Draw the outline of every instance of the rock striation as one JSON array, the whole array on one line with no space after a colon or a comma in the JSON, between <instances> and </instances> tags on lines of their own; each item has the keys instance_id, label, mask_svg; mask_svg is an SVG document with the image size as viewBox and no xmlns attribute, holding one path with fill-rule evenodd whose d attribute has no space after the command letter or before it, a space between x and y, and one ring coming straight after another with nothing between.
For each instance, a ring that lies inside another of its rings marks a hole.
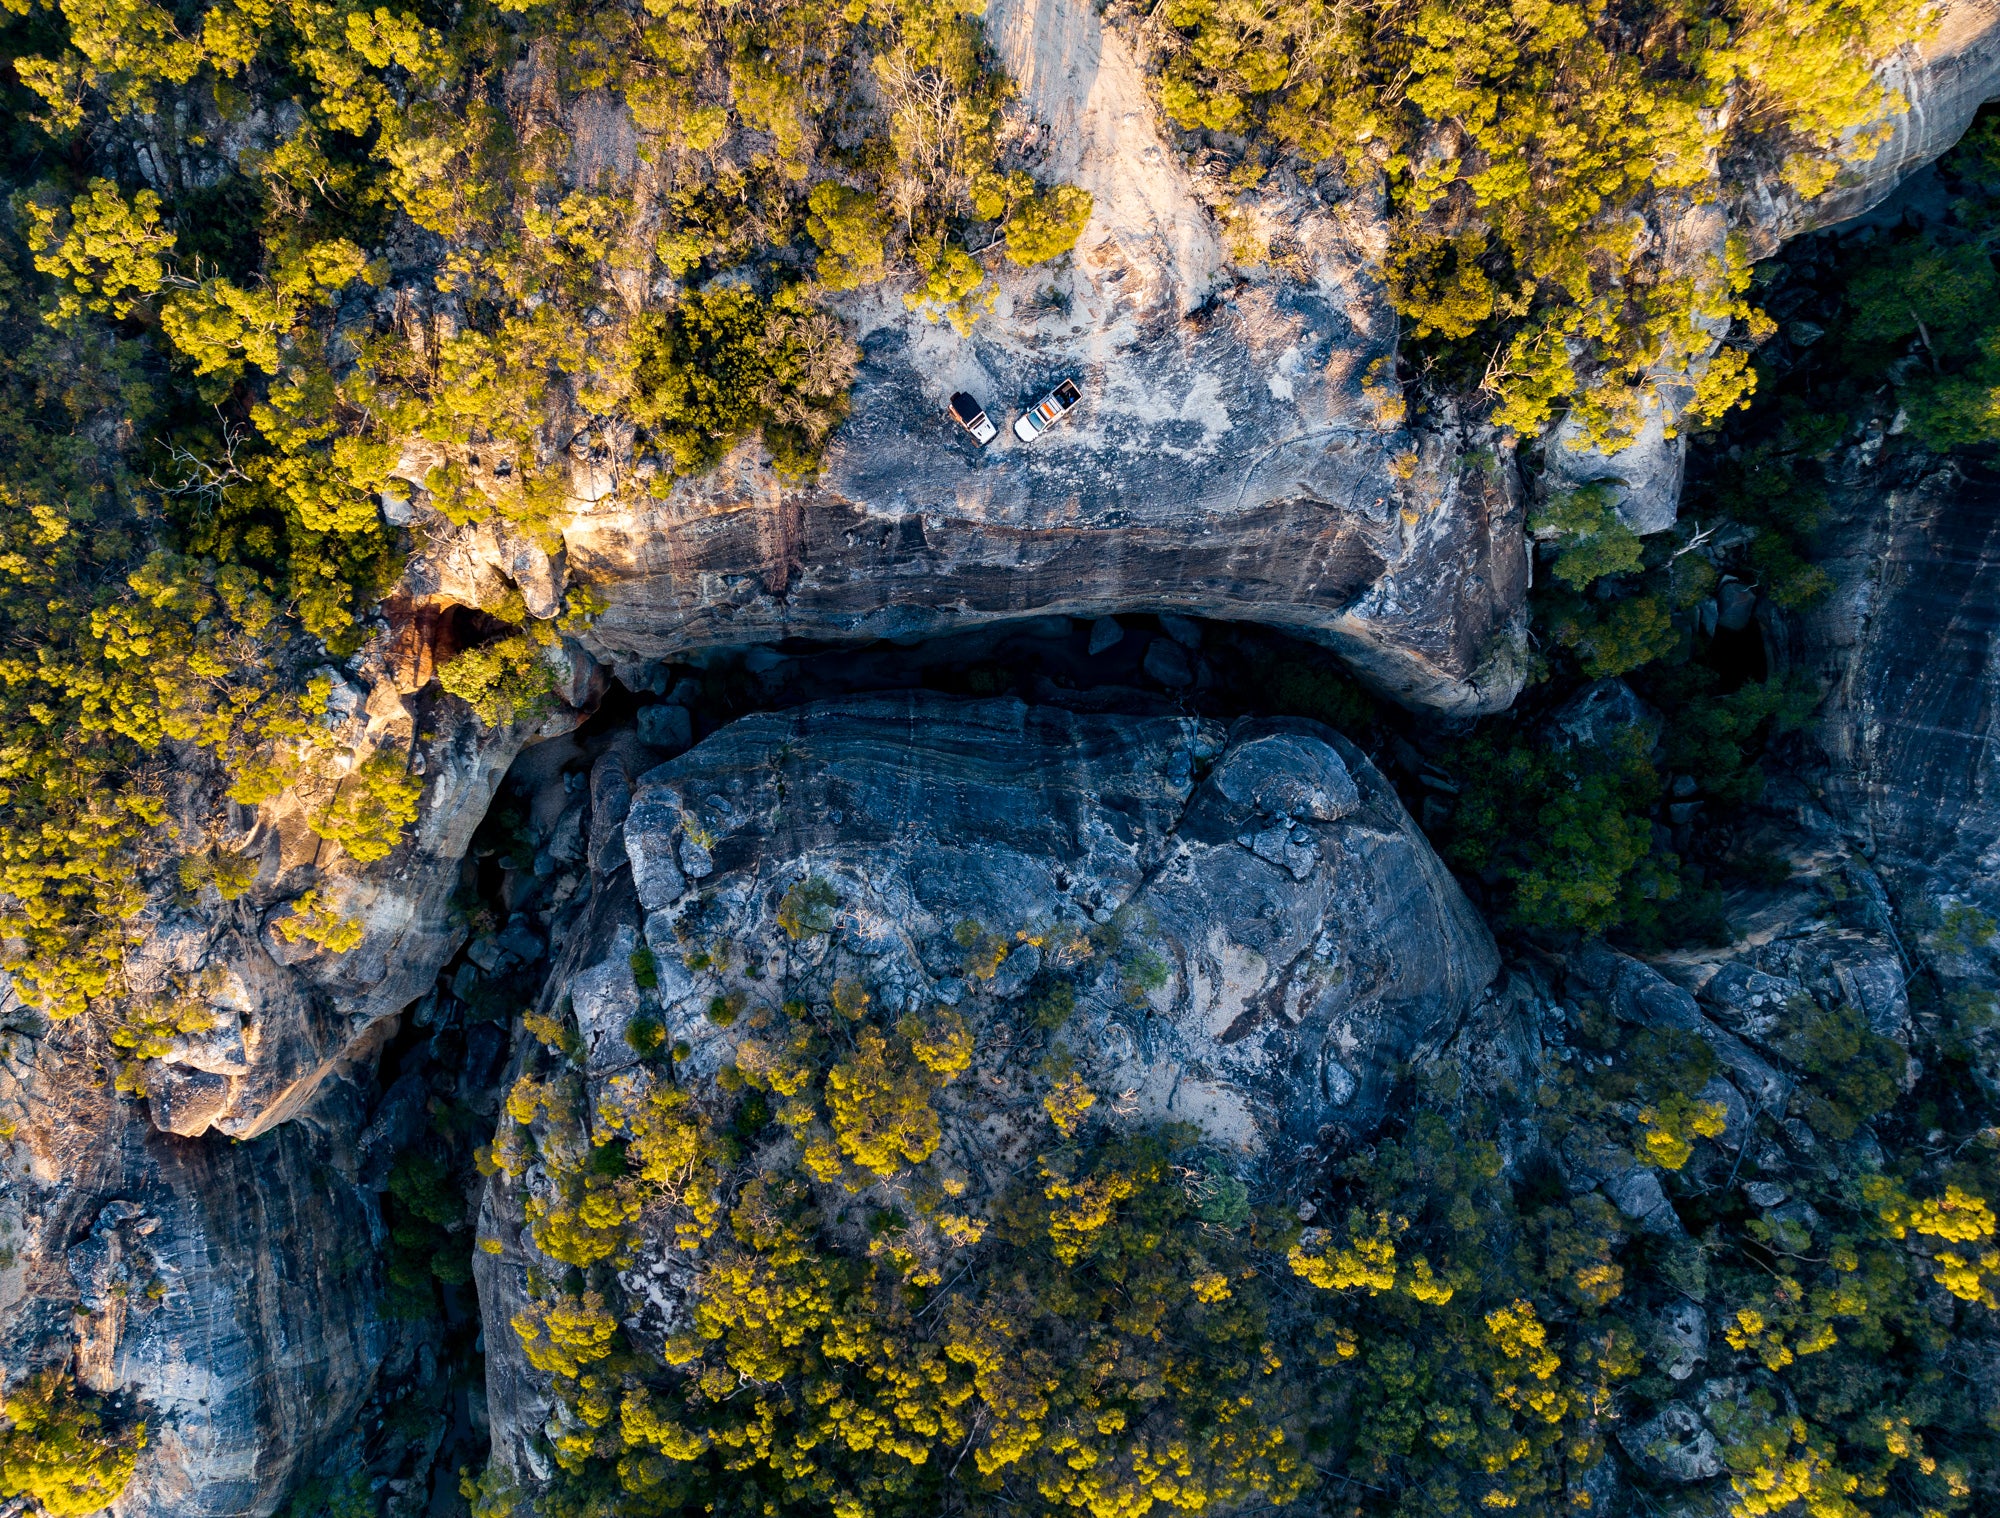
<instances>
[{"instance_id":1,"label":"rock striation","mask_svg":"<svg viewBox=\"0 0 2000 1518\"><path fill-rule=\"evenodd\" d=\"M1824 682L1828 691L1817 730L1825 758L1820 780L1828 807L1887 886L1908 951L1930 961L1947 984L1990 982L1995 969L1992 923L2000 921L2000 811L1995 805L2000 715L2000 486L1977 463L1873 468L1865 440L1850 454L1826 533L1835 592L1796 627L1773 622L1774 642ZM2000 1077L2000 1052L1987 1046L1979 1067L1989 1083Z\"/></svg>"},{"instance_id":2,"label":"rock striation","mask_svg":"<svg viewBox=\"0 0 2000 1518\"><path fill-rule=\"evenodd\" d=\"M1007 120L1011 152L1040 172L1091 190L1096 210L1071 259L1024 271L995 260L996 308L966 336L912 314L893 290L858 291L842 307L862 346L852 410L816 483L788 484L749 446L713 476L651 495L652 466L616 442L579 465L561 554L443 523L413 488L432 545L411 567L412 590L468 604L497 572L535 604L553 604L565 573L604 589L612 603L588 640L594 654L619 668L708 648L799 639L923 638L1037 613L1092 617L1137 609L1263 622L1327 644L1384 694L1410 705L1466 714L1503 710L1521 686L1526 583L1522 485L1510 451L1445 408L1412 426L1397 376L1397 319L1373 270L1386 238L1380 207L1364 194L1332 199L1279 171L1256 193L1238 193L1171 141L1128 41L1080 0L994 0L986 29L1019 93ZM1954 0L1922 46L1884 71L1906 102L1874 156L1851 163L1834 190L1805 204L1772 173L1753 172L1727 205L1694 205L1660 236L1703 266L1736 230L1764 253L1787 237L1862 212L1951 144L2000 82L2000 32L1990 0ZM1645 533L1670 527L1677 512L1687 443L1656 410L1632 447L1604 456L1566 425L1546 440L1554 483L1615 482L1626 520ZM1067 376L1085 392L1079 412L1031 444L1019 443L1003 420ZM981 450L947 418L947 399L968 390L1004 422L995 442Z\"/></svg>"}]
</instances>

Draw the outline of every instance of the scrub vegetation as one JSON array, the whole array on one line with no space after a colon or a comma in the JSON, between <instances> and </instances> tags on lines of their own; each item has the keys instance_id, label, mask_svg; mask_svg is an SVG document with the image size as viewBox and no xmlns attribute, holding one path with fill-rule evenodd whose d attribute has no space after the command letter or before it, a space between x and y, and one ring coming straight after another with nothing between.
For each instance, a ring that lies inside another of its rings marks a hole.
<instances>
[{"instance_id":1,"label":"scrub vegetation","mask_svg":"<svg viewBox=\"0 0 2000 1518\"><path fill-rule=\"evenodd\" d=\"M1954 1368L1987 1339L2000 1273L1991 1190L1994 1132L1887 1160L1858 1136L1908 1123L1903 1051L1844 1007L1791 1006L1780 1041L1828 1163L1760 1206L1726 1183L1749 1132L1717 1096L1718 1056L1695 1035L1624 1023L1613 999L1572 985L1568 1061L1550 1061L1527 1091L1473 1093L1448 1061L1426 1066L1383 1133L1307 1174L1307 1194L1257 1196L1194 1128L1123 1124L1063 1056L1060 1015L1040 1019L1028 1159L996 1187L958 1170L939 1134L965 1114L959 1083L980 1080L976 1031L949 1008L889 1019L859 981L840 981L828 1001L747 1008L731 1061L704 1079L664 1054L587 1105L577 1037L563 1018L535 1019L541 1050L514 1087L485 1167L520 1181L528 1299L512 1327L558 1401L545 1446L558 1475L531 1500L494 1471L464 1486L476 1512L557 1514L1086 1512L1094 1518L1290 1507L1380 1515L1586 1509L1617 1431L1686 1392L1668 1325L1690 1301L1720 1327L1705 1351L1726 1507L1735 1513L1975 1512L2000 1447L1990 1405L1950 1394ZM1525 1099L1548 1149L1652 1178L1691 1222L1668 1235L1645 1232L1596 1191L1576 1192L1544 1161L1508 1161L1509 1125ZM688 1282L690 1308L660 1329L622 1283L662 1265Z\"/></svg>"},{"instance_id":2,"label":"scrub vegetation","mask_svg":"<svg viewBox=\"0 0 2000 1518\"><path fill-rule=\"evenodd\" d=\"M1924 32L1925 12L1900 0L1734 0L1718 5L1587 0L1397 0L1359 7L1316 0L1160 0L1131 10L1135 32L1150 54L1164 111L1180 129L1233 159L1232 183L1247 189L1276 166L1328 176L1358 194L1386 188L1391 229L1382 269L1410 336L1444 385L1487 392L1496 424L1532 438L1555 419L1573 418L1581 438L1614 452L1630 442L1651 415L1673 431L1714 421L1747 397L1754 383L1746 347L1769 335L1770 321L1746 299L1750 274L1745 249L1728 230L1727 199L1754 173L1809 201L1838 183L1845 166L1874 156L1896 100L1875 76L1875 65Z\"/></svg>"}]
</instances>

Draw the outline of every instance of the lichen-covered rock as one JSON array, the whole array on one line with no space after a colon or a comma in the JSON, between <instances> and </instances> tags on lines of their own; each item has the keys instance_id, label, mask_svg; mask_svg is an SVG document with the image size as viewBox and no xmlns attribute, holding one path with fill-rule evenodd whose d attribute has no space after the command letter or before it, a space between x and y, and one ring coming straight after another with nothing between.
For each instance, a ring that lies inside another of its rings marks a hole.
<instances>
[{"instance_id":1,"label":"lichen-covered rock","mask_svg":"<svg viewBox=\"0 0 2000 1518\"><path fill-rule=\"evenodd\" d=\"M624 845L556 929L546 1009L570 1015L590 1113L657 1078L636 1027L662 1025L682 1085L712 1083L782 1000L866 1002L891 1017L951 1007L976 1036L972 1071L941 1100L942 1144L975 1207L998 1192L1044 1125L1032 1067L1052 1037L1116 1121L1193 1123L1242 1167L1286 1173L1334 1122L1366 1129L1378 1119L1396 1067L1426 1041L1447 1038L1499 968L1491 937L1378 772L1359 751L1317 723L1280 719L1221 724L1171 713L1114 714L916 694L860 698L742 719L633 781L616 825ZM501 1250L478 1257L497 1457L507 1466L546 1475L531 1444L549 1410L509 1326L530 1263L548 1270L522 1225L522 1204L538 1183L533 1171L491 1183L480 1228ZM669 1240L647 1240L626 1280L625 1309L653 1332L683 1314L688 1273Z\"/></svg>"},{"instance_id":2,"label":"lichen-covered rock","mask_svg":"<svg viewBox=\"0 0 2000 1518\"><path fill-rule=\"evenodd\" d=\"M1651 1421L1618 1429L1618 1440L1630 1457L1655 1478L1680 1483L1699 1481L1718 1475L1723 1468L1718 1440L1697 1412L1681 1401L1671 1401Z\"/></svg>"}]
</instances>

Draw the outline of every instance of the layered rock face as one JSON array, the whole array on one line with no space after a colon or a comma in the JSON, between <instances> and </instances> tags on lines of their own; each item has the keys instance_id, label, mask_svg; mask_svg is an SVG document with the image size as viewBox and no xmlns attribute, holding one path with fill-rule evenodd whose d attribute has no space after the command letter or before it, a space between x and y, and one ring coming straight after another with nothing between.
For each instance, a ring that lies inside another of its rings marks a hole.
<instances>
[{"instance_id":1,"label":"layered rock face","mask_svg":"<svg viewBox=\"0 0 2000 1518\"><path fill-rule=\"evenodd\" d=\"M338 676L326 724L353 760L255 809L217 802L225 781L199 767L183 771L178 822L183 838L216 837L225 850L255 866L255 879L243 895L226 901L211 884L191 894L160 891L140 948L127 959L127 977L135 995L187 999L207 1017L208 1028L177 1037L164 1055L145 1064L144 1078L154 1122L161 1130L192 1138L212 1128L239 1140L265 1133L304 1110L323 1080L425 991L466 934L450 908L463 857L507 767L536 730L525 724L489 730L460 705L435 694L406 700L389 672L370 659L353 680ZM359 863L314 830L365 755L395 753L423 783L416 826L386 858ZM308 889L323 908L359 926L359 940L341 953L279 931ZM573 725L575 713L565 708L541 724L545 735Z\"/></svg>"},{"instance_id":2,"label":"layered rock face","mask_svg":"<svg viewBox=\"0 0 2000 1518\"><path fill-rule=\"evenodd\" d=\"M1996 734L1996 679L2000 679L2000 485L1949 467L1906 485L1851 492L1843 551L1830 563L1841 571L1841 593L1817 627L1817 650L1837 679L1825 716L1830 798L1861 831L1882 865L1918 879L1951 880L1995 900L2000 822L1990 810Z\"/></svg>"},{"instance_id":3,"label":"layered rock face","mask_svg":"<svg viewBox=\"0 0 2000 1518\"><path fill-rule=\"evenodd\" d=\"M356 1142L366 1114L357 1088L342 1078L328 1080L309 1121L294 1121L251 1143L189 1140L158 1132L112 1090L103 1050L70 1028L51 1029L18 1007L0 1016L6 1052L0 1085L11 1133L0 1183L0 1359L15 1370L69 1360L80 1383L139 1404L149 1448L116 1511L132 1518L212 1518L274 1511L297 1479L340 1440L391 1358L391 1333L380 1312L383 1231L375 1197L357 1182Z\"/></svg>"},{"instance_id":4,"label":"layered rock face","mask_svg":"<svg viewBox=\"0 0 2000 1518\"><path fill-rule=\"evenodd\" d=\"M683 1047L677 1079L703 1090L760 1022L756 1010L795 996L824 1003L845 983L890 1015L953 1007L976 1033L975 1068L946 1103L943 1151L972 1181L970 1205L997 1194L1041 1114L1028 1077L1054 982L1072 988L1053 1035L1125 1122L1192 1122L1247 1169L1286 1174L1331 1123L1365 1130L1378 1116L1396 1063L1453 1033L1499 967L1488 932L1378 772L1359 751L1319 724L1278 718L1223 725L1175 714L1111 714L913 694L827 703L735 722L678 759L634 775L639 749L616 745L596 761L589 787L590 891L555 922L546 1012L573 1012L590 1112L632 1097L660 1076L631 1032L643 1020ZM522 1231L523 1201L541 1182L532 1168L522 1182L492 1181L481 1226L505 1251L478 1257L497 1455L510 1467L545 1476L528 1445L549 1413L510 1327L529 1265L560 1274ZM628 1279L628 1312L673 1319L679 1266L671 1237L651 1240ZM801 932L800 911L824 914Z\"/></svg>"}]
</instances>

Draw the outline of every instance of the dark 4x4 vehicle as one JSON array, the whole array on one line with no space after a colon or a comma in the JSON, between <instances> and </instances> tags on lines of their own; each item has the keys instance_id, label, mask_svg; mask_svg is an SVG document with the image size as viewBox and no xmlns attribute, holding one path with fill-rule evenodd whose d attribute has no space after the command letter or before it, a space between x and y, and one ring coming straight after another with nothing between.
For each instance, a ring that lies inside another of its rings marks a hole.
<instances>
[{"instance_id":1,"label":"dark 4x4 vehicle","mask_svg":"<svg viewBox=\"0 0 2000 1518\"><path fill-rule=\"evenodd\" d=\"M978 403L970 394L959 392L952 395L949 409L954 419L983 447L997 435L997 430Z\"/></svg>"}]
</instances>

